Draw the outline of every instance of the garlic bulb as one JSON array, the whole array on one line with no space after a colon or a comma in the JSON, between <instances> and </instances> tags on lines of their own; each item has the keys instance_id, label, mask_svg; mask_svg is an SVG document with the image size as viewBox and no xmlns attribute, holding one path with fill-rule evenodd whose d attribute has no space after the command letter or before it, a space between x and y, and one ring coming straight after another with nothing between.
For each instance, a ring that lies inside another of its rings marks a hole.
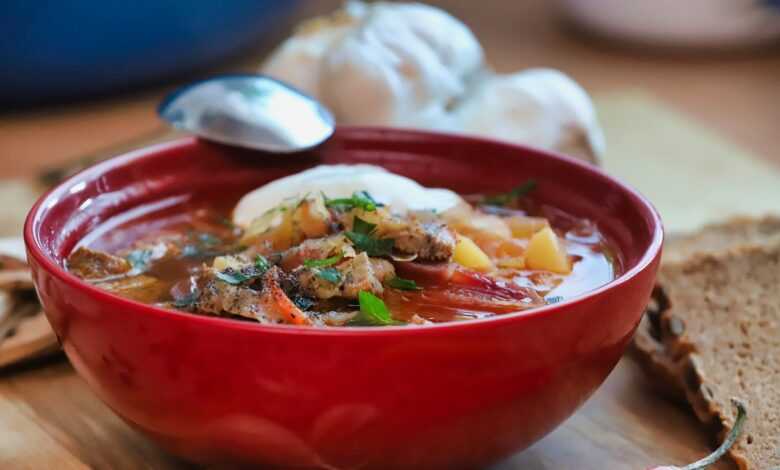
<instances>
[{"instance_id":1,"label":"garlic bulb","mask_svg":"<svg viewBox=\"0 0 780 470\"><path fill-rule=\"evenodd\" d=\"M263 73L293 84L314 96L333 111L338 123L421 128L487 136L559 151L596 163L605 146L591 101L582 88L564 74L553 70L535 69L508 75L494 75L485 64L483 51L478 41L464 24L440 9L417 3L374 3L348 2L344 9L330 16L308 22L301 30L282 44L262 67Z\"/></svg>"},{"instance_id":2,"label":"garlic bulb","mask_svg":"<svg viewBox=\"0 0 780 470\"><path fill-rule=\"evenodd\" d=\"M551 69L529 69L510 75L497 75L486 77L462 100L454 111L456 118L455 127L458 131L556 150L592 162L597 162L605 147L603 134L598 123L596 113L586 92L573 80L561 72Z\"/></svg>"},{"instance_id":3,"label":"garlic bulb","mask_svg":"<svg viewBox=\"0 0 780 470\"><path fill-rule=\"evenodd\" d=\"M334 113L339 122L347 124L366 124L421 127L444 126L447 117L447 105L465 92L467 79L482 67L482 49L467 27L440 9L420 4L396 4L378 3L372 5L360 24L331 47L323 60L320 78L320 97Z\"/></svg>"}]
</instances>

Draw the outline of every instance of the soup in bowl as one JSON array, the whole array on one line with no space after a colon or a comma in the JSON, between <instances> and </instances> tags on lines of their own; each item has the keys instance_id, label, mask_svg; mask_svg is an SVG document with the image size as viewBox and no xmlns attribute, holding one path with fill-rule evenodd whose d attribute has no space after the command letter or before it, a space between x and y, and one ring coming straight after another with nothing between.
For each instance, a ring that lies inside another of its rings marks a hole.
<instances>
[{"instance_id":1,"label":"soup in bowl","mask_svg":"<svg viewBox=\"0 0 780 470\"><path fill-rule=\"evenodd\" d=\"M66 268L86 282L122 296L166 308L264 323L314 327L418 325L482 318L541 307L587 292L612 280L620 270L620 255L592 221L533 200L536 181L530 178L505 193L461 196L450 190L425 188L411 180L374 165L320 165L271 182L234 201L231 195L200 197L194 194L158 210L152 210L115 226L107 224L82 240L66 261Z\"/></svg>"},{"instance_id":2,"label":"soup in bowl","mask_svg":"<svg viewBox=\"0 0 780 470\"><path fill-rule=\"evenodd\" d=\"M75 369L119 416L172 452L199 462L247 463L289 468L471 468L495 461L532 444L574 412L608 375L629 341L652 289L662 238L659 216L640 195L594 168L571 159L521 147L479 139L405 131L346 128L321 148L296 156L278 157L187 139L134 152L97 165L63 183L39 201L28 218L25 235L34 278L47 315Z\"/></svg>"}]
</instances>

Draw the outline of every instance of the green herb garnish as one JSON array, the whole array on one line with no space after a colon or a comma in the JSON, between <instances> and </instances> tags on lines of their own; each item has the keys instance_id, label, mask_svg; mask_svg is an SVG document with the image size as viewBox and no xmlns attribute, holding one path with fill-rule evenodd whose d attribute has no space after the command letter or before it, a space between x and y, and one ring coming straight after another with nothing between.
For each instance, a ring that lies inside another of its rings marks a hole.
<instances>
[{"instance_id":1,"label":"green herb garnish","mask_svg":"<svg viewBox=\"0 0 780 470\"><path fill-rule=\"evenodd\" d=\"M260 271L260 275L266 272L271 267L271 263L264 257L263 256L258 254L255 259L255 268Z\"/></svg>"},{"instance_id":2,"label":"green herb garnish","mask_svg":"<svg viewBox=\"0 0 780 470\"><path fill-rule=\"evenodd\" d=\"M319 268L331 266L339 262L343 257L343 252L329 258L321 259L309 259L304 261L304 266L308 268Z\"/></svg>"},{"instance_id":3,"label":"green herb garnish","mask_svg":"<svg viewBox=\"0 0 780 470\"><path fill-rule=\"evenodd\" d=\"M147 270L153 254L152 250L148 249L138 249L140 250L135 250L129 253L126 258L130 264L133 270L139 272L143 272Z\"/></svg>"},{"instance_id":4,"label":"green herb garnish","mask_svg":"<svg viewBox=\"0 0 780 470\"><path fill-rule=\"evenodd\" d=\"M368 222L364 220L359 217L355 216L353 219L353 232L368 235L372 234L376 227L376 225Z\"/></svg>"},{"instance_id":5,"label":"green herb garnish","mask_svg":"<svg viewBox=\"0 0 780 470\"><path fill-rule=\"evenodd\" d=\"M222 281L232 285L237 285L260 278L271 267L271 263L264 257L258 254L253 265L248 266L238 271L232 268L228 268L223 271L217 272L215 276Z\"/></svg>"},{"instance_id":6,"label":"green herb garnish","mask_svg":"<svg viewBox=\"0 0 780 470\"><path fill-rule=\"evenodd\" d=\"M331 283L336 284L340 282L342 278L341 273L337 269L333 268L324 268L322 269L317 269L316 274L321 278Z\"/></svg>"},{"instance_id":7,"label":"green herb garnish","mask_svg":"<svg viewBox=\"0 0 780 470\"><path fill-rule=\"evenodd\" d=\"M236 271L231 268L226 269L228 270L217 272L216 277L220 280L229 284L233 285L237 285L255 278L254 276L247 275L240 271Z\"/></svg>"},{"instance_id":8,"label":"green herb garnish","mask_svg":"<svg viewBox=\"0 0 780 470\"><path fill-rule=\"evenodd\" d=\"M345 232L345 237L346 235L358 250L366 252L369 256L374 257L389 256L392 252L394 241L393 239L376 239L369 235L352 232Z\"/></svg>"},{"instance_id":9,"label":"green herb garnish","mask_svg":"<svg viewBox=\"0 0 780 470\"><path fill-rule=\"evenodd\" d=\"M386 326L396 323L392 318L388 309L383 300L366 291L359 291L358 296L360 310L358 314L350 323L354 325L375 326Z\"/></svg>"},{"instance_id":10,"label":"green herb garnish","mask_svg":"<svg viewBox=\"0 0 780 470\"><path fill-rule=\"evenodd\" d=\"M370 256L374 257L383 256L389 256L392 252L394 241L393 239L378 239L373 236L376 226L356 216L353 220L353 230L345 232L345 236L349 239L358 250L366 252Z\"/></svg>"},{"instance_id":11,"label":"green herb garnish","mask_svg":"<svg viewBox=\"0 0 780 470\"><path fill-rule=\"evenodd\" d=\"M536 188L537 184L535 180L529 179L508 192L486 197L482 200L482 204L498 206L504 206L520 198L525 196Z\"/></svg>"},{"instance_id":12,"label":"green herb garnish","mask_svg":"<svg viewBox=\"0 0 780 470\"><path fill-rule=\"evenodd\" d=\"M554 304L559 302L563 300L565 298L562 296L553 296L545 298L545 300L547 303L548 304Z\"/></svg>"},{"instance_id":13,"label":"green herb garnish","mask_svg":"<svg viewBox=\"0 0 780 470\"><path fill-rule=\"evenodd\" d=\"M387 283L390 287L401 290L412 291L422 290L422 288L418 286L414 280L404 279L396 276Z\"/></svg>"},{"instance_id":14,"label":"green herb garnish","mask_svg":"<svg viewBox=\"0 0 780 470\"><path fill-rule=\"evenodd\" d=\"M329 199L325 197L325 203L326 207L342 208L347 209L358 208L368 212L376 211L374 210L382 205L373 199L367 191L358 191L353 193L350 198L343 198Z\"/></svg>"}]
</instances>

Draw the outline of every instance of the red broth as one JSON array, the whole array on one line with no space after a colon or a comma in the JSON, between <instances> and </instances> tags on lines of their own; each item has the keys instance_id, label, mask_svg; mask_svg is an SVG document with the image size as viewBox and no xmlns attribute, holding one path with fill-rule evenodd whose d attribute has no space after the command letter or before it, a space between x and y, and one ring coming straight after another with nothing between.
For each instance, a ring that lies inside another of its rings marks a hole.
<instances>
[{"instance_id":1,"label":"red broth","mask_svg":"<svg viewBox=\"0 0 780 470\"><path fill-rule=\"evenodd\" d=\"M463 286L453 290L451 282L440 282L438 277L443 266L420 263L396 263L396 271L405 278L414 280L422 290L416 291L386 290L384 300L396 320L407 322L417 316L434 323L490 316L517 311L516 302L503 302L502 289L507 286L517 286L534 291L548 303L554 303L592 290L613 280L622 271L620 257L593 223L573 216L558 208L536 204L530 198L518 206L507 209L485 208L487 212L503 214L526 214L546 217L559 237L566 240L567 251L574 262L572 271L566 275L525 269L503 270L488 276L466 270L458 271ZM212 262L217 255L232 252L239 248L240 231L230 223L231 211L242 194L223 192L183 196L140 208L122 217L110 220L82 241L79 245L106 252L127 254L138 242L168 236L186 234L182 256L163 259L150 264L147 273L157 279L161 286L134 298L141 301L171 306L176 300L176 293L189 284L190 278ZM479 201L480 196L468 196L470 202Z\"/></svg>"}]
</instances>

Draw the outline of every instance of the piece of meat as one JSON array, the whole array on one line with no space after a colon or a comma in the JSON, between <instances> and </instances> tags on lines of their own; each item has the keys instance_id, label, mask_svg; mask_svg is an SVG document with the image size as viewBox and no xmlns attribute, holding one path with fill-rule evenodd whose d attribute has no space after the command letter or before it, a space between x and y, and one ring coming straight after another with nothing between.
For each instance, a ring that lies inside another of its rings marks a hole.
<instances>
[{"instance_id":1,"label":"piece of meat","mask_svg":"<svg viewBox=\"0 0 780 470\"><path fill-rule=\"evenodd\" d=\"M106 278L126 273L130 271L132 267L126 259L103 252L83 247L79 247L67 259L67 268L70 272L83 279L93 280Z\"/></svg>"},{"instance_id":2,"label":"piece of meat","mask_svg":"<svg viewBox=\"0 0 780 470\"><path fill-rule=\"evenodd\" d=\"M351 298L357 298L359 291L367 291L379 296L384 292L383 283L388 281L395 276L395 271L393 265L389 261L378 258L370 258L364 253L360 253L356 257L351 259L351 262L340 268L344 282L342 288L342 297Z\"/></svg>"},{"instance_id":3,"label":"piece of meat","mask_svg":"<svg viewBox=\"0 0 780 470\"><path fill-rule=\"evenodd\" d=\"M216 269L208 269L202 274L200 282L201 287L199 296L194 305L197 310L217 315L226 313L256 320L262 323L285 323L302 325L311 324L308 316L293 303L282 288L284 274L279 268L274 266L269 269L262 277L260 291L243 284L236 285L230 284L218 278Z\"/></svg>"},{"instance_id":4,"label":"piece of meat","mask_svg":"<svg viewBox=\"0 0 780 470\"><path fill-rule=\"evenodd\" d=\"M218 315L226 313L256 320L262 323L272 323L271 319L262 308L260 297L260 292L248 287L229 284L216 278L210 273L204 273L206 281L200 291L200 295L194 305L197 310L207 313Z\"/></svg>"},{"instance_id":5,"label":"piece of meat","mask_svg":"<svg viewBox=\"0 0 780 470\"><path fill-rule=\"evenodd\" d=\"M456 243L455 234L447 225L432 213L424 211L410 213L404 216L395 215L390 213L384 208L379 208L372 212L355 211L341 216L341 220L347 230L352 230L356 216L376 226L373 235L377 238L389 238L394 240L394 250L407 255L416 255L420 260L439 261L445 261L451 259Z\"/></svg>"},{"instance_id":6,"label":"piece of meat","mask_svg":"<svg viewBox=\"0 0 780 470\"><path fill-rule=\"evenodd\" d=\"M452 257L456 243L455 234L444 223L424 223L412 222L395 232L384 233L386 237L394 239L395 243L395 249L406 254L416 254L419 260L440 261L446 261Z\"/></svg>"},{"instance_id":7,"label":"piece of meat","mask_svg":"<svg viewBox=\"0 0 780 470\"><path fill-rule=\"evenodd\" d=\"M395 267L400 276L404 278L409 278L423 285L436 285L448 283L458 265L454 263L443 262L429 263L416 262L404 262L396 263Z\"/></svg>"},{"instance_id":8,"label":"piece of meat","mask_svg":"<svg viewBox=\"0 0 780 470\"><path fill-rule=\"evenodd\" d=\"M301 266L292 271L292 275L296 277L297 281L300 286L303 293L308 296L319 299L330 299L341 295L341 289L343 282L343 276L339 282L332 282L328 280L320 275L320 268L308 268Z\"/></svg>"},{"instance_id":9,"label":"piece of meat","mask_svg":"<svg viewBox=\"0 0 780 470\"><path fill-rule=\"evenodd\" d=\"M356 317L360 312L356 310L346 311L340 311L332 310L334 311L320 312L310 312L311 320L318 326L327 326L331 327L336 326L343 326L347 324Z\"/></svg>"},{"instance_id":10,"label":"piece of meat","mask_svg":"<svg viewBox=\"0 0 780 470\"><path fill-rule=\"evenodd\" d=\"M142 274L140 275L123 277L111 280L96 282L95 285L110 292L115 293L123 297L146 303L153 303L158 301L168 289L165 283L154 277Z\"/></svg>"},{"instance_id":11,"label":"piece of meat","mask_svg":"<svg viewBox=\"0 0 780 470\"><path fill-rule=\"evenodd\" d=\"M320 299L329 299L335 297L340 297L352 299L356 299L361 290L370 292L376 295L381 295L384 290L383 283L395 276L394 266L387 260L376 258L371 258L365 253L359 253L353 257L345 259L330 269L335 269L338 273L338 281L334 282L321 274L322 268L309 268L301 266L292 271L301 289L306 295Z\"/></svg>"},{"instance_id":12,"label":"piece of meat","mask_svg":"<svg viewBox=\"0 0 780 470\"><path fill-rule=\"evenodd\" d=\"M179 257L182 253L182 247L186 245L187 236L179 233L173 233L156 237L151 240L142 239L137 241L133 244L133 249L128 252L140 250L149 250L150 254L150 259L156 260L166 257Z\"/></svg>"},{"instance_id":13,"label":"piece of meat","mask_svg":"<svg viewBox=\"0 0 780 470\"><path fill-rule=\"evenodd\" d=\"M350 257L355 255L355 250L344 235L339 234L327 237L305 240L300 244L283 252L279 263L282 268L288 271L292 270L302 265L304 261L314 259L324 259L341 253L345 257Z\"/></svg>"}]
</instances>

